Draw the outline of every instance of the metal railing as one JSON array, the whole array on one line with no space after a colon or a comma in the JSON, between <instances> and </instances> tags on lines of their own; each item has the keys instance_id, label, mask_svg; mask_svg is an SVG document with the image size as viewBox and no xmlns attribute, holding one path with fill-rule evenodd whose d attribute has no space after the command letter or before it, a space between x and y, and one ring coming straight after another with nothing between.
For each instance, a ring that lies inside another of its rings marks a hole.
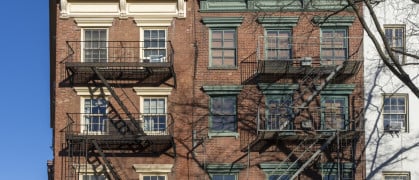
<instances>
[{"instance_id":1,"label":"metal railing","mask_svg":"<svg viewBox=\"0 0 419 180\"><path fill-rule=\"evenodd\" d=\"M78 113L67 113L68 123L65 130L66 135L106 135L119 136L125 134L130 133L129 131L134 131L130 134L135 134L135 125L132 123L138 123L139 126L142 127L146 135L154 136L163 135L173 135L174 122L172 117L170 113L140 114L141 113L132 114L133 117L135 117L136 121L132 121L128 118L127 114L119 114L116 116L113 114L100 114Z\"/></svg>"}]
</instances>

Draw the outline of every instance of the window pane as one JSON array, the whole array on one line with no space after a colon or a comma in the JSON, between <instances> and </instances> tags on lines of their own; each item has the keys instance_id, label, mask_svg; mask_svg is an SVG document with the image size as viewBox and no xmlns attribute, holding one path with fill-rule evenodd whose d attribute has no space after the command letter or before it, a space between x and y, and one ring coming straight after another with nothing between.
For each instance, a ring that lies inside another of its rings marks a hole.
<instances>
[{"instance_id":1,"label":"window pane","mask_svg":"<svg viewBox=\"0 0 419 180\"><path fill-rule=\"evenodd\" d=\"M237 128L236 115L236 98L233 96L220 96L216 97L211 97L211 110L210 108L211 116L211 123L210 121L211 130L221 132L235 132Z\"/></svg>"},{"instance_id":2,"label":"window pane","mask_svg":"<svg viewBox=\"0 0 419 180\"><path fill-rule=\"evenodd\" d=\"M236 64L236 32L235 30L221 29L214 29L212 30L211 31L211 62L210 66L235 66Z\"/></svg>"}]
</instances>

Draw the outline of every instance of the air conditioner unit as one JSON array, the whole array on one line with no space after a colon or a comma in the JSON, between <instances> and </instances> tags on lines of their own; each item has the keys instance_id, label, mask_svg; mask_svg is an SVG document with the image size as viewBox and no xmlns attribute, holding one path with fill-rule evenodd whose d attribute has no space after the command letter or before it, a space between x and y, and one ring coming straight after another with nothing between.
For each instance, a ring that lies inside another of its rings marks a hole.
<instances>
[{"instance_id":1,"label":"air conditioner unit","mask_svg":"<svg viewBox=\"0 0 419 180\"><path fill-rule=\"evenodd\" d=\"M403 122L397 121L395 122L390 122L389 125L388 130L391 131L400 131L403 127Z\"/></svg>"},{"instance_id":2,"label":"air conditioner unit","mask_svg":"<svg viewBox=\"0 0 419 180\"><path fill-rule=\"evenodd\" d=\"M304 129L310 129L314 126L312 126L312 122L309 120L303 120L301 123L301 127Z\"/></svg>"},{"instance_id":3,"label":"air conditioner unit","mask_svg":"<svg viewBox=\"0 0 419 180\"><path fill-rule=\"evenodd\" d=\"M301 58L301 66L311 66L312 64L312 57L305 57Z\"/></svg>"},{"instance_id":4,"label":"air conditioner unit","mask_svg":"<svg viewBox=\"0 0 419 180\"><path fill-rule=\"evenodd\" d=\"M150 55L148 59L149 59L150 62L165 62L165 57L162 55Z\"/></svg>"}]
</instances>

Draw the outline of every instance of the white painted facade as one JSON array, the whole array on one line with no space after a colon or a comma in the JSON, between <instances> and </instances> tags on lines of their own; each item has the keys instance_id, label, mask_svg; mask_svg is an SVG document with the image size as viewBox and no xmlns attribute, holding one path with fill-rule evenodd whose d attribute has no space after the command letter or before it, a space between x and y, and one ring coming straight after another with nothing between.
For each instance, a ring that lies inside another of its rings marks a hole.
<instances>
[{"instance_id":1,"label":"white painted facade","mask_svg":"<svg viewBox=\"0 0 419 180\"><path fill-rule=\"evenodd\" d=\"M367 179L371 179L380 180L387 179L391 176L394 179L405 179L400 177L406 177L411 180L419 179L419 99L394 75L390 71L384 64L371 40L365 31L364 50L365 106L365 115L366 171ZM401 25L405 25L404 34L406 51L415 55L419 55L419 4L409 0L370 0L375 2L372 6L382 29L385 34L384 27L389 27ZM384 95L406 95L406 121L399 132L397 128L389 130L384 128ZM415 84L419 87L419 59L415 59L411 57L405 56L403 67ZM367 7L364 7L364 16L368 25L376 36L382 47L383 41L379 35Z\"/></svg>"}]
</instances>

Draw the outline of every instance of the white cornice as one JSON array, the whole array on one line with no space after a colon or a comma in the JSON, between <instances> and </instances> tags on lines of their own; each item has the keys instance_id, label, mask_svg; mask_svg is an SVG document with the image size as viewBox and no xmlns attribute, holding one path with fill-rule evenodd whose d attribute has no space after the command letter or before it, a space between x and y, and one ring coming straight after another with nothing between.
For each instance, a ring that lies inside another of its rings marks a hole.
<instances>
[{"instance_id":1,"label":"white cornice","mask_svg":"<svg viewBox=\"0 0 419 180\"><path fill-rule=\"evenodd\" d=\"M134 20L137 26L164 26L162 27L170 26L173 18L171 17L136 17Z\"/></svg>"},{"instance_id":2,"label":"white cornice","mask_svg":"<svg viewBox=\"0 0 419 180\"><path fill-rule=\"evenodd\" d=\"M163 95L167 96L171 94L172 88L170 87L135 87L133 88L137 95L142 96L151 96L155 95L158 96L163 96Z\"/></svg>"},{"instance_id":3,"label":"white cornice","mask_svg":"<svg viewBox=\"0 0 419 180\"><path fill-rule=\"evenodd\" d=\"M100 89L95 89L97 90L92 93L94 94L91 94L88 87L75 87L73 88L77 95L82 96L86 96L93 95L97 96L101 94L101 93ZM107 96L111 95L111 94L107 89L103 89L104 94Z\"/></svg>"},{"instance_id":4,"label":"white cornice","mask_svg":"<svg viewBox=\"0 0 419 180\"><path fill-rule=\"evenodd\" d=\"M173 166L173 164L134 164L133 167L137 173L170 173Z\"/></svg>"},{"instance_id":5,"label":"white cornice","mask_svg":"<svg viewBox=\"0 0 419 180\"><path fill-rule=\"evenodd\" d=\"M75 22L76 22L77 26L82 27L108 27L112 26L113 20L115 18L97 18L87 17L85 18L74 18Z\"/></svg>"}]
</instances>

